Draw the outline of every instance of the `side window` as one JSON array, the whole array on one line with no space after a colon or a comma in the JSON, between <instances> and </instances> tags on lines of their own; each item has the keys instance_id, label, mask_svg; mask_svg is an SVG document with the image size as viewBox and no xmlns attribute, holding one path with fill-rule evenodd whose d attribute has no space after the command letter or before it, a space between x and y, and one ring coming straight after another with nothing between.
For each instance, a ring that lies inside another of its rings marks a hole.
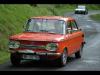
<instances>
[{"instance_id":1,"label":"side window","mask_svg":"<svg viewBox=\"0 0 100 75\"><path fill-rule=\"evenodd\" d=\"M74 21L68 21L67 23L66 32L68 33L72 33L78 31L78 27L76 22Z\"/></svg>"},{"instance_id":2,"label":"side window","mask_svg":"<svg viewBox=\"0 0 100 75\"><path fill-rule=\"evenodd\" d=\"M68 21L67 24L66 31L67 33L71 33L72 29L71 21Z\"/></svg>"},{"instance_id":3,"label":"side window","mask_svg":"<svg viewBox=\"0 0 100 75\"><path fill-rule=\"evenodd\" d=\"M72 29L73 31L77 31L78 29L78 27L75 21L71 21Z\"/></svg>"}]
</instances>

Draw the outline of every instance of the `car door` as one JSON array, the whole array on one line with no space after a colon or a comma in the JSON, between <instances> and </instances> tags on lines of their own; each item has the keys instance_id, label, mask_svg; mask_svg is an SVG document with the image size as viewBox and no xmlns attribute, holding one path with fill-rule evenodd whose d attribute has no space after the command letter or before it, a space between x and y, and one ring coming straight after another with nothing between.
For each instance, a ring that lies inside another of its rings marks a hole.
<instances>
[{"instance_id":1,"label":"car door","mask_svg":"<svg viewBox=\"0 0 100 75\"><path fill-rule=\"evenodd\" d=\"M78 28L77 24L75 20L73 20L71 21L72 31L72 38L71 36L72 40L73 46L72 50L73 48L72 53L73 53L77 51L77 49L78 51L81 45L82 39L82 35L79 29Z\"/></svg>"},{"instance_id":2,"label":"car door","mask_svg":"<svg viewBox=\"0 0 100 75\"><path fill-rule=\"evenodd\" d=\"M80 33L77 25L75 21L74 20L70 20L69 22L68 20L67 27L67 33L69 40L65 43L68 43L69 53L70 54L74 53L75 52L79 49L80 45L80 40L81 40L79 36L80 36L79 32Z\"/></svg>"},{"instance_id":3,"label":"car door","mask_svg":"<svg viewBox=\"0 0 100 75\"><path fill-rule=\"evenodd\" d=\"M66 35L68 38L67 42L66 40L66 45L68 49L68 55L69 55L73 53L74 46L73 42L74 40L73 41L73 36L72 27L70 19L67 23L66 30Z\"/></svg>"}]
</instances>

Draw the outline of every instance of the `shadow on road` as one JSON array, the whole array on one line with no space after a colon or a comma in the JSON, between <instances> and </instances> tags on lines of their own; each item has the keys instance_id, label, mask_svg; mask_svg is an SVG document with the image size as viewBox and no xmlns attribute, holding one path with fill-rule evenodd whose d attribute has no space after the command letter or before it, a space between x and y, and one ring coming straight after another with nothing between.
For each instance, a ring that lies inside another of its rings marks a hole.
<instances>
[{"instance_id":1,"label":"shadow on road","mask_svg":"<svg viewBox=\"0 0 100 75\"><path fill-rule=\"evenodd\" d=\"M25 61L27 62L23 62L20 66L15 66L11 65L8 67L13 68L19 68L17 69L22 68L33 68L46 69L50 69L48 70L53 69L58 69L62 67L58 65L54 62L48 61ZM67 64L71 64L69 63L79 60L74 57L68 57L68 61L66 65L65 68L67 65Z\"/></svg>"}]
</instances>

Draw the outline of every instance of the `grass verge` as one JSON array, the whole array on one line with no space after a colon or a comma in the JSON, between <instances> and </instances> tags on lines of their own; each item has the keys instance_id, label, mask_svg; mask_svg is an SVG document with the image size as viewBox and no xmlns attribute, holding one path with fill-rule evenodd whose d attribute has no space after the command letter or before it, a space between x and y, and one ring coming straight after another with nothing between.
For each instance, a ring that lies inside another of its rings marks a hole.
<instances>
[{"instance_id":1,"label":"grass verge","mask_svg":"<svg viewBox=\"0 0 100 75\"><path fill-rule=\"evenodd\" d=\"M94 15L90 15L90 18L98 22L100 22L100 14L96 14Z\"/></svg>"},{"instance_id":2,"label":"grass verge","mask_svg":"<svg viewBox=\"0 0 100 75\"><path fill-rule=\"evenodd\" d=\"M6 51L0 51L0 64L7 62L10 56L10 55L11 54Z\"/></svg>"}]
</instances>

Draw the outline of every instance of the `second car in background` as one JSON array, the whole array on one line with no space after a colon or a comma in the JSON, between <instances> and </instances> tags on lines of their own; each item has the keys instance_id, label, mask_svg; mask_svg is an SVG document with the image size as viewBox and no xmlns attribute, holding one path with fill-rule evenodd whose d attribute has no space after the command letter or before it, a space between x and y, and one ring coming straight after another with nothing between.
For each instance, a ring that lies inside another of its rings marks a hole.
<instances>
[{"instance_id":1,"label":"second car in background","mask_svg":"<svg viewBox=\"0 0 100 75\"><path fill-rule=\"evenodd\" d=\"M87 10L86 6L82 5L78 5L78 6L75 10L75 14L84 14L84 15L88 14L88 8Z\"/></svg>"}]
</instances>

